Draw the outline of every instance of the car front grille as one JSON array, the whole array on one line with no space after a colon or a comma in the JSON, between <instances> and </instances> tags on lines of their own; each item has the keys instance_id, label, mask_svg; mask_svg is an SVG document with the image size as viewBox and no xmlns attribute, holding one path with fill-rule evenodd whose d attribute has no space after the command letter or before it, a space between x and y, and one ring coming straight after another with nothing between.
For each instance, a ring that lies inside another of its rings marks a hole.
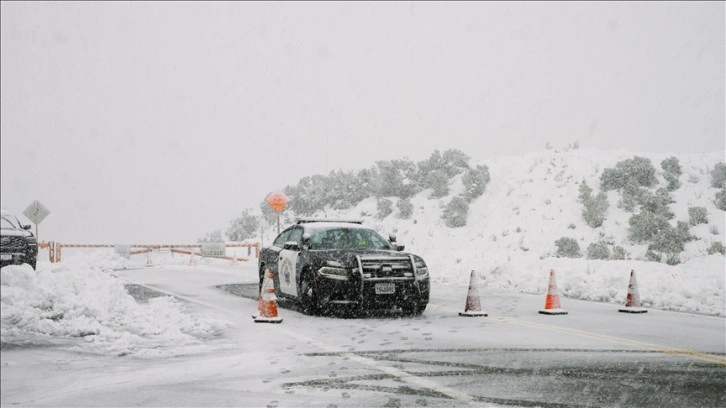
<instances>
[{"instance_id":1,"label":"car front grille","mask_svg":"<svg viewBox=\"0 0 726 408\"><path fill-rule=\"evenodd\" d=\"M12 236L0 238L0 251L5 253L20 252L25 252L27 247L25 238L22 237Z\"/></svg>"},{"instance_id":2,"label":"car front grille","mask_svg":"<svg viewBox=\"0 0 726 408\"><path fill-rule=\"evenodd\" d=\"M358 263L360 271L364 280L383 279L413 279L413 264L410 257L358 257Z\"/></svg>"}]
</instances>

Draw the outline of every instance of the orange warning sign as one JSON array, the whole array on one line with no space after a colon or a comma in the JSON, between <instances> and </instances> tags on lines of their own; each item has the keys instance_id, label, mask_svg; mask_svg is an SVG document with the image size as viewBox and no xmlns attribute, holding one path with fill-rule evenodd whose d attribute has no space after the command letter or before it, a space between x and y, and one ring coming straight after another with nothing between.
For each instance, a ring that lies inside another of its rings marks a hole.
<instances>
[{"instance_id":1,"label":"orange warning sign","mask_svg":"<svg viewBox=\"0 0 726 408\"><path fill-rule=\"evenodd\" d=\"M281 212L287 205L290 199L282 192L278 191L270 194L267 198L267 202L277 213Z\"/></svg>"}]
</instances>

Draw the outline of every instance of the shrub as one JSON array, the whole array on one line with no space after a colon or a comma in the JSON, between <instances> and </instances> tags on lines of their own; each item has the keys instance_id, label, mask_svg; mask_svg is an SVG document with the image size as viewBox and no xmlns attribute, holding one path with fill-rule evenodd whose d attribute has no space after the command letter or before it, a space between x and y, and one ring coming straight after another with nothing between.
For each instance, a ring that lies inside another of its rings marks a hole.
<instances>
[{"instance_id":1,"label":"shrub","mask_svg":"<svg viewBox=\"0 0 726 408\"><path fill-rule=\"evenodd\" d=\"M406 199L400 199L397 204L399 210L400 218L405 219L409 219L413 212L413 205L410 200Z\"/></svg>"},{"instance_id":2,"label":"shrub","mask_svg":"<svg viewBox=\"0 0 726 408\"><path fill-rule=\"evenodd\" d=\"M489 171L487 165L482 165L468 170L462 177L462 182L465 189L465 198L470 202L483 194L490 179Z\"/></svg>"},{"instance_id":3,"label":"shrub","mask_svg":"<svg viewBox=\"0 0 726 408\"><path fill-rule=\"evenodd\" d=\"M677 190L680 186L680 182L677 176L671 173L666 173L664 176L667 182L667 184L666 189L669 191L673 191Z\"/></svg>"},{"instance_id":4,"label":"shrub","mask_svg":"<svg viewBox=\"0 0 726 408\"><path fill-rule=\"evenodd\" d=\"M466 224L469 206L464 198L457 196L458 197L453 197L444 210L442 216L447 226L453 228L464 227Z\"/></svg>"},{"instance_id":5,"label":"shrub","mask_svg":"<svg viewBox=\"0 0 726 408\"><path fill-rule=\"evenodd\" d=\"M611 259L616 260L622 260L626 259L627 254L624 248L620 246L615 246L612 252Z\"/></svg>"},{"instance_id":6,"label":"shrub","mask_svg":"<svg viewBox=\"0 0 726 408\"><path fill-rule=\"evenodd\" d=\"M721 253L722 255L726 255L726 249L723 244L719 241L717 241L712 243L712 245L708 248L707 252L710 256L716 253Z\"/></svg>"},{"instance_id":7,"label":"shrub","mask_svg":"<svg viewBox=\"0 0 726 408\"><path fill-rule=\"evenodd\" d=\"M634 181L628 181L623 188L621 192L621 196L620 207L629 212L634 212L636 205L642 204L644 197L648 196L648 191L641 187Z\"/></svg>"},{"instance_id":8,"label":"shrub","mask_svg":"<svg viewBox=\"0 0 726 408\"><path fill-rule=\"evenodd\" d=\"M606 218L605 214L608 207L607 196L602 191L594 198L587 198L584 203L585 207L582 214L586 222L590 227L595 228L602 226L603 222Z\"/></svg>"},{"instance_id":9,"label":"shrub","mask_svg":"<svg viewBox=\"0 0 726 408\"><path fill-rule=\"evenodd\" d=\"M677 177L681 175L682 171L679 162L677 158L673 156L665 159L661 162L661 168L667 173L675 175Z\"/></svg>"},{"instance_id":10,"label":"shrub","mask_svg":"<svg viewBox=\"0 0 726 408\"><path fill-rule=\"evenodd\" d=\"M689 225L694 226L700 224L704 224L708 223L708 213L705 207L688 207L689 221Z\"/></svg>"},{"instance_id":11,"label":"shrub","mask_svg":"<svg viewBox=\"0 0 726 408\"><path fill-rule=\"evenodd\" d=\"M715 204L717 208L723 211L726 211L726 184L716 193L715 198Z\"/></svg>"},{"instance_id":12,"label":"shrub","mask_svg":"<svg viewBox=\"0 0 726 408\"><path fill-rule=\"evenodd\" d=\"M668 265L672 265L671 266L680 264L680 258L678 254L669 254L667 257L666 262Z\"/></svg>"},{"instance_id":13,"label":"shrub","mask_svg":"<svg viewBox=\"0 0 726 408\"><path fill-rule=\"evenodd\" d=\"M622 188L626 184L626 180L625 175L621 172L613 168L606 168L601 176L600 181L600 186L602 191L616 190Z\"/></svg>"},{"instance_id":14,"label":"shrub","mask_svg":"<svg viewBox=\"0 0 726 408\"><path fill-rule=\"evenodd\" d=\"M661 262L662 257L661 254L655 252L651 250L647 250L645 254L645 258L650 261L655 262Z\"/></svg>"},{"instance_id":15,"label":"shrub","mask_svg":"<svg viewBox=\"0 0 726 408\"><path fill-rule=\"evenodd\" d=\"M387 198L380 198L377 202L377 218L382 219L390 215L393 211L393 204L391 200Z\"/></svg>"},{"instance_id":16,"label":"shrub","mask_svg":"<svg viewBox=\"0 0 726 408\"><path fill-rule=\"evenodd\" d=\"M591 197L592 189L587 184L585 180L584 180L580 183L579 188L579 198L583 203Z\"/></svg>"},{"instance_id":17,"label":"shrub","mask_svg":"<svg viewBox=\"0 0 726 408\"><path fill-rule=\"evenodd\" d=\"M641 212L632 216L629 220L629 235L631 240L639 243L649 241L655 236L670 227L670 225L667 218L662 215L653 213L648 211L641 211Z\"/></svg>"},{"instance_id":18,"label":"shrub","mask_svg":"<svg viewBox=\"0 0 726 408\"><path fill-rule=\"evenodd\" d=\"M610 253L608 248L606 244L602 243L591 243L587 249L587 259L595 259L606 260L610 258Z\"/></svg>"},{"instance_id":19,"label":"shrub","mask_svg":"<svg viewBox=\"0 0 726 408\"><path fill-rule=\"evenodd\" d=\"M683 242L691 241L692 240L696 238L696 237L690 234L689 229L690 231L690 226L687 222L683 221L678 221L677 224L676 230L680 237Z\"/></svg>"},{"instance_id":20,"label":"shrub","mask_svg":"<svg viewBox=\"0 0 726 408\"><path fill-rule=\"evenodd\" d=\"M668 224L668 226L652 238L652 242L649 246L649 249L669 254L678 254L684 250L684 244L685 240L683 234L676 229L672 227Z\"/></svg>"},{"instance_id":21,"label":"shrub","mask_svg":"<svg viewBox=\"0 0 726 408\"><path fill-rule=\"evenodd\" d=\"M636 156L634 158L622 161L617 163L615 169L609 168L604 170L601 176L601 189L604 191L623 188L629 180L633 180L639 185L645 187L650 187L656 184L657 180L655 176L656 171L649 159Z\"/></svg>"},{"instance_id":22,"label":"shrub","mask_svg":"<svg viewBox=\"0 0 726 408\"><path fill-rule=\"evenodd\" d=\"M661 189L656 190L655 195L646 190L642 199L642 209L656 214L662 215L668 219L672 219L674 217L674 213L670 211L669 204L674 202L667 190L661 188Z\"/></svg>"},{"instance_id":23,"label":"shrub","mask_svg":"<svg viewBox=\"0 0 726 408\"><path fill-rule=\"evenodd\" d=\"M557 256L560 257L577 258L581 257L579 245L575 239L567 237L563 237L554 242L557 248Z\"/></svg>"},{"instance_id":24,"label":"shrub","mask_svg":"<svg viewBox=\"0 0 726 408\"><path fill-rule=\"evenodd\" d=\"M726 164L722 163L717 163L711 173L711 186L717 188L723 187L726 182Z\"/></svg>"},{"instance_id":25,"label":"shrub","mask_svg":"<svg viewBox=\"0 0 726 408\"><path fill-rule=\"evenodd\" d=\"M449 189L448 185L449 181L449 177L443 171L439 170L434 170L427 175L425 179L425 186L432 189L431 193L430 198L434 199L443 197L449 194Z\"/></svg>"}]
</instances>

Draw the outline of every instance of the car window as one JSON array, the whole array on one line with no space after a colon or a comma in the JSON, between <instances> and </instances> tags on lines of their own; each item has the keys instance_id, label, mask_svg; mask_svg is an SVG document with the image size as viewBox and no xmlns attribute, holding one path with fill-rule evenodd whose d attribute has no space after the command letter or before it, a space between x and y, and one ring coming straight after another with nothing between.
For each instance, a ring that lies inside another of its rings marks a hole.
<instances>
[{"instance_id":1,"label":"car window","mask_svg":"<svg viewBox=\"0 0 726 408\"><path fill-rule=\"evenodd\" d=\"M303 232L302 228L298 227L296 227L292 229L292 230L286 241L293 241L299 243L300 243L302 236Z\"/></svg>"},{"instance_id":2,"label":"car window","mask_svg":"<svg viewBox=\"0 0 726 408\"><path fill-rule=\"evenodd\" d=\"M310 249L383 249L388 250L392 249L390 243L373 230L361 228L336 228L316 231L311 237L310 242Z\"/></svg>"},{"instance_id":3,"label":"car window","mask_svg":"<svg viewBox=\"0 0 726 408\"><path fill-rule=\"evenodd\" d=\"M288 237L290 234L291 230L289 229L284 231L274 240L274 245L278 247L283 247L285 242L286 242Z\"/></svg>"}]
</instances>

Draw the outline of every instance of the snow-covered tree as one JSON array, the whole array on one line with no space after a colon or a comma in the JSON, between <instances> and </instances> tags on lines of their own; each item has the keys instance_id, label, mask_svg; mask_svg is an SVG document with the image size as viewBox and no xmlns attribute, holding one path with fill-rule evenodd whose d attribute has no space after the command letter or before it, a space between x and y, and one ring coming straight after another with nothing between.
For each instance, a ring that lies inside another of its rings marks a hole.
<instances>
[{"instance_id":1,"label":"snow-covered tree","mask_svg":"<svg viewBox=\"0 0 726 408\"><path fill-rule=\"evenodd\" d=\"M248 208L242 212L241 216L233 220L225 233L230 241L241 241L256 236L259 230L260 224L260 218L252 213Z\"/></svg>"}]
</instances>

